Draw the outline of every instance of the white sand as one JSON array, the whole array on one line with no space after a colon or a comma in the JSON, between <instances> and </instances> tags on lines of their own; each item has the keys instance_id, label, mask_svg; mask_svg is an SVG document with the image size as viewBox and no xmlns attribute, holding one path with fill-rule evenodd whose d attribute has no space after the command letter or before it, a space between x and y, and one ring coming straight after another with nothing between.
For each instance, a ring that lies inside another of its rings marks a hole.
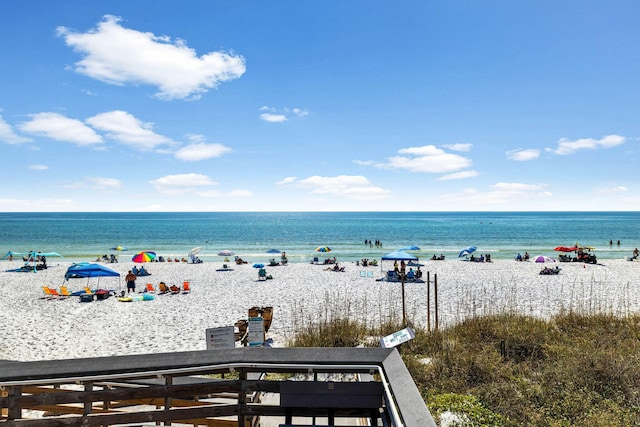
<instances>
[{"instance_id":1,"label":"white sand","mask_svg":"<svg viewBox=\"0 0 640 427\"><path fill-rule=\"evenodd\" d=\"M273 280L257 281L257 271L249 264L240 266L232 265L235 271L217 272L222 263L213 262L201 264L169 263L145 264L152 276L138 279L137 291L146 283L179 284L189 279L193 290L187 295L159 295L154 301L123 303L114 298L90 303L80 303L77 297L60 300L44 300L41 286L45 285L59 289L64 283L64 274L70 263L53 261L49 269L33 273L12 273L4 270L20 267L22 262L0 262L0 319L3 330L0 345L0 358L23 361L197 350L206 349L205 330L212 327L233 325L236 321L247 317L247 309L253 306L274 306L274 319L268 337L273 338L275 346L284 346L304 320L321 317L346 315L372 322L392 316L402 319L401 284L375 281L383 274L380 267L360 267L349 261L343 274L324 270L324 266L300 263L266 268ZM450 260L444 261L427 261L422 270L438 278L439 323L443 326L471 316L513 311L534 316L547 317L563 310L574 310L583 313L605 312L619 314L637 313L640 309L640 294L637 289L640 263L621 260L605 260L603 265L585 265L581 263L558 263L563 272L556 276L539 276L541 264L501 260L483 264ZM426 284L407 283L405 287L407 317L418 327L427 327ZM123 277L133 263L105 264L122 274L121 278L101 278L98 287L120 290L125 288ZM95 289L98 279L71 279L66 283L71 291L81 290L86 284ZM360 271L374 271L374 278L360 277Z\"/></svg>"}]
</instances>

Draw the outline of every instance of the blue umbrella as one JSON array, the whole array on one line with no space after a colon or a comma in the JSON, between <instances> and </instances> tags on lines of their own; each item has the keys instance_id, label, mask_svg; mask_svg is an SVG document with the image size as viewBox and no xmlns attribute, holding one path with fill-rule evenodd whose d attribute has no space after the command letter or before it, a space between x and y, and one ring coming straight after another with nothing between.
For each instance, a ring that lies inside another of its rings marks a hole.
<instances>
[{"instance_id":1,"label":"blue umbrella","mask_svg":"<svg viewBox=\"0 0 640 427\"><path fill-rule=\"evenodd\" d=\"M265 252L271 254L276 254L281 252L280 250L276 249L270 249Z\"/></svg>"},{"instance_id":2,"label":"blue umbrella","mask_svg":"<svg viewBox=\"0 0 640 427\"><path fill-rule=\"evenodd\" d=\"M475 246L470 246L461 250L458 256L459 257L461 257L469 255L477 250L477 247Z\"/></svg>"},{"instance_id":3,"label":"blue umbrella","mask_svg":"<svg viewBox=\"0 0 640 427\"><path fill-rule=\"evenodd\" d=\"M260 263L255 263L254 265L253 263L253 268L264 268L264 264Z\"/></svg>"},{"instance_id":4,"label":"blue umbrella","mask_svg":"<svg viewBox=\"0 0 640 427\"><path fill-rule=\"evenodd\" d=\"M406 246L402 248L398 249L400 250L405 251L413 251L420 250L420 248L416 246L412 245L413 246Z\"/></svg>"}]
</instances>

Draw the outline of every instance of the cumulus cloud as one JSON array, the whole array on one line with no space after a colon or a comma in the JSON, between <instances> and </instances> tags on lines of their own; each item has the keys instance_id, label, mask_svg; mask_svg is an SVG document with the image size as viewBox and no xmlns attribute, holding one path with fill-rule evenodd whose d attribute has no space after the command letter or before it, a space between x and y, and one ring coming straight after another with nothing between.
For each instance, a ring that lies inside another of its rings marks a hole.
<instances>
[{"instance_id":1,"label":"cumulus cloud","mask_svg":"<svg viewBox=\"0 0 640 427\"><path fill-rule=\"evenodd\" d=\"M241 77L246 70L244 58L231 52L210 52L200 56L182 40L178 39L173 42L169 36L158 36L152 33L125 28L120 25L121 18L106 14L95 28L83 33L62 26L57 29L58 35L64 38L66 44L85 57L77 62L75 70L79 73L106 83L119 85L136 84L149 84L157 87L159 91L156 95L163 99L197 99L204 93L220 84Z\"/></svg>"},{"instance_id":2,"label":"cumulus cloud","mask_svg":"<svg viewBox=\"0 0 640 427\"><path fill-rule=\"evenodd\" d=\"M109 112L101 113L87 119L86 122L94 128L104 132L109 138L121 143L131 146L140 151L150 151L162 145L171 145L175 143L168 138L152 131L153 124L149 123L144 123L129 113L124 111L115 110Z\"/></svg>"},{"instance_id":3,"label":"cumulus cloud","mask_svg":"<svg viewBox=\"0 0 640 427\"><path fill-rule=\"evenodd\" d=\"M536 149L519 149L517 150L512 150L507 152L507 158L511 160L520 161L527 161L537 159L540 155L540 151Z\"/></svg>"},{"instance_id":4,"label":"cumulus cloud","mask_svg":"<svg viewBox=\"0 0 640 427\"><path fill-rule=\"evenodd\" d=\"M558 141L558 145L555 149L551 148L547 148L546 151L561 155L568 155L573 154L579 150L588 149L611 148L622 144L626 141L625 137L618 135L608 135L600 139L586 138L571 141L566 138L562 138Z\"/></svg>"},{"instance_id":5,"label":"cumulus cloud","mask_svg":"<svg viewBox=\"0 0 640 427\"><path fill-rule=\"evenodd\" d=\"M259 109L264 112L260 114L260 119L267 122L274 123L281 123L289 120L291 116L300 117L304 117L308 115L308 111L303 109L297 108L289 108L277 109L273 107L264 106Z\"/></svg>"},{"instance_id":6,"label":"cumulus cloud","mask_svg":"<svg viewBox=\"0 0 640 427\"><path fill-rule=\"evenodd\" d=\"M218 143L209 144L202 142L193 143L181 148L175 153L175 157L181 160L188 161L197 161L220 157L225 154L232 151L230 148Z\"/></svg>"},{"instance_id":7,"label":"cumulus cloud","mask_svg":"<svg viewBox=\"0 0 640 427\"><path fill-rule=\"evenodd\" d=\"M309 191L312 195L325 195L358 200L380 200L389 196L390 191L374 185L364 176L357 176L342 175L333 177L313 176L307 178L298 180L297 178L289 177L281 180L278 184Z\"/></svg>"},{"instance_id":8,"label":"cumulus cloud","mask_svg":"<svg viewBox=\"0 0 640 427\"><path fill-rule=\"evenodd\" d=\"M21 131L30 134L42 136L59 141L69 142L81 146L94 146L103 142L102 137L89 127L79 120L69 118L58 113L44 112L30 115L31 120L22 123L18 126Z\"/></svg>"},{"instance_id":9,"label":"cumulus cloud","mask_svg":"<svg viewBox=\"0 0 640 427\"><path fill-rule=\"evenodd\" d=\"M30 142L32 142L32 139L20 136L16 134L11 126L0 116L0 141L10 144L20 144Z\"/></svg>"},{"instance_id":10,"label":"cumulus cloud","mask_svg":"<svg viewBox=\"0 0 640 427\"><path fill-rule=\"evenodd\" d=\"M398 151L399 155L389 158L387 164L380 164L379 167L397 169L404 169L412 172L427 173L449 173L459 171L469 167L473 163L470 159L457 154L449 153L433 145L405 148Z\"/></svg>"}]
</instances>

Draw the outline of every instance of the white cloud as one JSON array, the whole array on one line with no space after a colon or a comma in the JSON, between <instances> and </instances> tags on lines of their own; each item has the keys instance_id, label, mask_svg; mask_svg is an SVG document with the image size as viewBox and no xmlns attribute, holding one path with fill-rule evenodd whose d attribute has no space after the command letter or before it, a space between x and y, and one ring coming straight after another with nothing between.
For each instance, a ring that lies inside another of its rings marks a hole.
<instances>
[{"instance_id":1,"label":"white cloud","mask_svg":"<svg viewBox=\"0 0 640 427\"><path fill-rule=\"evenodd\" d=\"M443 146L453 151L467 152L471 151L472 145L473 144L465 143L460 143L456 144L447 144Z\"/></svg>"},{"instance_id":2,"label":"white cloud","mask_svg":"<svg viewBox=\"0 0 640 427\"><path fill-rule=\"evenodd\" d=\"M264 114L260 114L260 119L267 122L274 123L279 123L287 121L287 117L283 114L262 113Z\"/></svg>"},{"instance_id":3,"label":"white cloud","mask_svg":"<svg viewBox=\"0 0 640 427\"><path fill-rule=\"evenodd\" d=\"M12 128L0 115L0 141L10 144L20 144L30 142L32 142L32 139L20 136L14 133Z\"/></svg>"},{"instance_id":4,"label":"white cloud","mask_svg":"<svg viewBox=\"0 0 640 427\"><path fill-rule=\"evenodd\" d=\"M261 120L272 123L281 123L289 120L291 116L302 117L309 115L309 112L306 110L298 108L284 108L279 111L276 108L264 105L259 110L265 112L259 115Z\"/></svg>"},{"instance_id":5,"label":"white cloud","mask_svg":"<svg viewBox=\"0 0 640 427\"><path fill-rule=\"evenodd\" d=\"M489 191L480 191L473 189L466 189L458 193L453 193L445 195L433 200L433 203L441 203L442 206L473 206L475 210L485 207L494 207L498 205L503 205L514 206L521 202L532 201L550 198L553 194L546 190L547 184L503 183L492 184Z\"/></svg>"},{"instance_id":6,"label":"white cloud","mask_svg":"<svg viewBox=\"0 0 640 427\"><path fill-rule=\"evenodd\" d=\"M380 164L378 167L398 169L405 169L412 172L427 173L446 173L458 171L469 167L473 163L470 159L456 154L448 153L443 150L432 145L405 148L398 151L400 155L389 158L387 164Z\"/></svg>"},{"instance_id":7,"label":"white cloud","mask_svg":"<svg viewBox=\"0 0 640 427\"><path fill-rule=\"evenodd\" d=\"M439 181L450 180L455 180L473 178L478 176L480 174L476 171L460 171L462 172L457 172L449 174L443 176L438 178Z\"/></svg>"},{"instance_id":8,"label":"white cloud","mask_svg":"<svg viewBox=\"0 0 640 427\"><path fill-rule=\"evenodd\" d=\"M48 166L39 164L32 164L34 165L29 165L28 169L31 170L40 170L38 171L44 170L48 170L49 168Z\"/></svg>"},{"instance_id":9,"label":"white cloud","mask_svg":"<svg viewBox=\"0 0 640 427\"><path fill-rule=\"evenodd\" d=\"M611 186L609 187L604 187L597 190L598 194L609 194L624 193L629 191L628 187L622 186Z\"/></svg>"},{"instance_id":10,"label":"white cloud","mask_svg":"<svg viewBox=\"0 0 640 427\"><path fill-rule=\"evenodd\" d=\"M101 113L87 119L86 122L94 128L104 132L110 138L121 143L131 146L141 151L150 151L161 145L171 145L175 143L168 138L152 131L153 124L142 122L128 112L116 110L108 112Z\"/></svg>"},{"instance_id":11,"label":"white cloud","mask_svg":"<svg viewBox=\"0 0 640 427\"><path fill-rule=\"evenodd\" d=\"M569 155L574 153L579 150L586 149L608 148L623 144L626 140L625 137L617 135L608 135L600 139L586 138L571 141L565 138L561 138L558 142L558 146L554 149L547 147L546 151L561 155Z\"/></svg>"},{"instance_id":12,"label":"white cloud","mask_svg":"<svg viewBox=\"0 0 640 427\"><path fill-rule=\"evenodd\" d=\"M103 142L101 137L95 131L78 120L69 118L57 113L46 112L30 115L31 120L20 124L19 129L26 133L42 136L52 139L72 143L81 146L94 146Z\"/></svg>"},{"instance_id":13,"label":"white cloud","mask_svg":"<svg viewBox=\"0 0 640 427\"><path fill-rule=\"evenodd\" d=\"M236 189L225 192L212 188L218 186L218 182L214 181L206 175L191 173L189 174L184 174L168 175L149 182L160 193L171 196L180 196L191 195L206 198L229 198L250 197L254 195L251 191L242 189Z\"/></svg>"},{"instance_id":14,"label":"white cloud","mask_svg":"<svg viewBox=\"0 0 640 427\"><path fill-rule=\"evenodd\" d=\"M78 190L86 190L88 189L96 191L111 191L119 189L122 187L122 183L119 179L104 177L88 177L84 179L79 181L74 181L73 183L65 185L65 188L69 189Z\"/></svg>"},{"instance_id":15,"label":"white cloud","mask_svg":"<svg viewBox=\"0 0 640 427\"><path fill-rule=\"evenodd\" d=\"M221 144L194 143L186 146L175 152L175 157L181 160L188 161L196 161L219 157L233 150Z\"/></svg>"},{"instance_id":16,"label":"white cloud","mask_svg":"<svg viewBox=\"0 0 640 427\"><path fill-rule=\"evenodd\" d=\"M540 154L540 151L536 149L521 149L517 150L507 151L507 158L511 160L520 161L527 161L539 158Z\"/></svg>"},{"instance_id":17,"label":"white cloud","mask_svg":"<svg viewBox=\"0 0 640 427\"><path fill-rule=\"evenodd\" d=\"M224 82L239 78L246 70L244 58L231 52L211 52L200 56L182 40L171 41L171 37L124 28L119 24L121 18L106 14L96 28L84 33L75 32L65 27L57 27L58 35L64 38L66 44L85 57L75 64L77 72L104 82L117 85L136 84L147 84L157 86L159 90L157 96L163 99L172 99L199 98L202 94Z\"/></svg>"},{"instance_id":18,"label":"white cloud","mask_svg":"<svg viewBox=\"0 0 640 427\"><path fill-rule=\"evenodd\" d=\"M289 177L282 179L283 180L277 182L277 185L284 185L293 183L298 179L295 177Z\"/></svg>"},{"instance_id":19,"label":"white cloud","mask_svg":"<svg viewBox=\"0 0 640 427\"><path fill-rule=\"evenodd\" d=\"M355 176L341 175L333 177L312 176L308 178L299 180L292 178L286 178L278 183L291 186L298 189L307 190L314 195L325 195L358 200L378 200L383 199L389 196L390 191L374 185L365 177L361 176Z\"/></svg>"}]
</instances>

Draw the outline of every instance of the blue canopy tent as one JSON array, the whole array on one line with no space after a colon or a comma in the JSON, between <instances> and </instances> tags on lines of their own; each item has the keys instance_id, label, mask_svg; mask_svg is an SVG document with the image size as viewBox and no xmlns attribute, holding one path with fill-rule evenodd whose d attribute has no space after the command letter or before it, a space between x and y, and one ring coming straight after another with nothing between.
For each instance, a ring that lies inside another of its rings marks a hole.
<instances>
[{"instance_id":1,"label":"blue canopy tent","mask_svg":"<svg viewBox=\"0 0 640 427\"><path fill-rule=\"evenodd\" d=\"M20 268L6 271L15 272L35 272L47 268L46 261L46 257L50 257L54 256L59 257L63 256L55 252L49 252L45 253L33 251L25 252L20 252L8 251L2 259L7 259L12 260L16 257L20 257L25 261L25 265Z\"/></svg>"},{"instance_id":2,"label":"blue canopy tent","mask_svg":"<svg viewBox=\"0 0 640 427\"><path fill-rule=\"evenodd\" d=\"M418 259L419 258L406 252L402 250L397 250L382 256L381 260L385 260L402 261L400 260L409 261L417 261Z\"/></svg>"},{"instance_id":3,"label":"blue canopy tent","mask_svg":"<svg viewBox=\"0 0 640 427\"><path fill-rule=\"evenodd\" d=\"M98 285L100 277L120 277L120 273L117 272L99 264L88 263L75 263L68 268L65 274L65 280L69 280L71 278L87 278L88 280L93 277L98 277Z\"/></svg>"}]
</instances>

